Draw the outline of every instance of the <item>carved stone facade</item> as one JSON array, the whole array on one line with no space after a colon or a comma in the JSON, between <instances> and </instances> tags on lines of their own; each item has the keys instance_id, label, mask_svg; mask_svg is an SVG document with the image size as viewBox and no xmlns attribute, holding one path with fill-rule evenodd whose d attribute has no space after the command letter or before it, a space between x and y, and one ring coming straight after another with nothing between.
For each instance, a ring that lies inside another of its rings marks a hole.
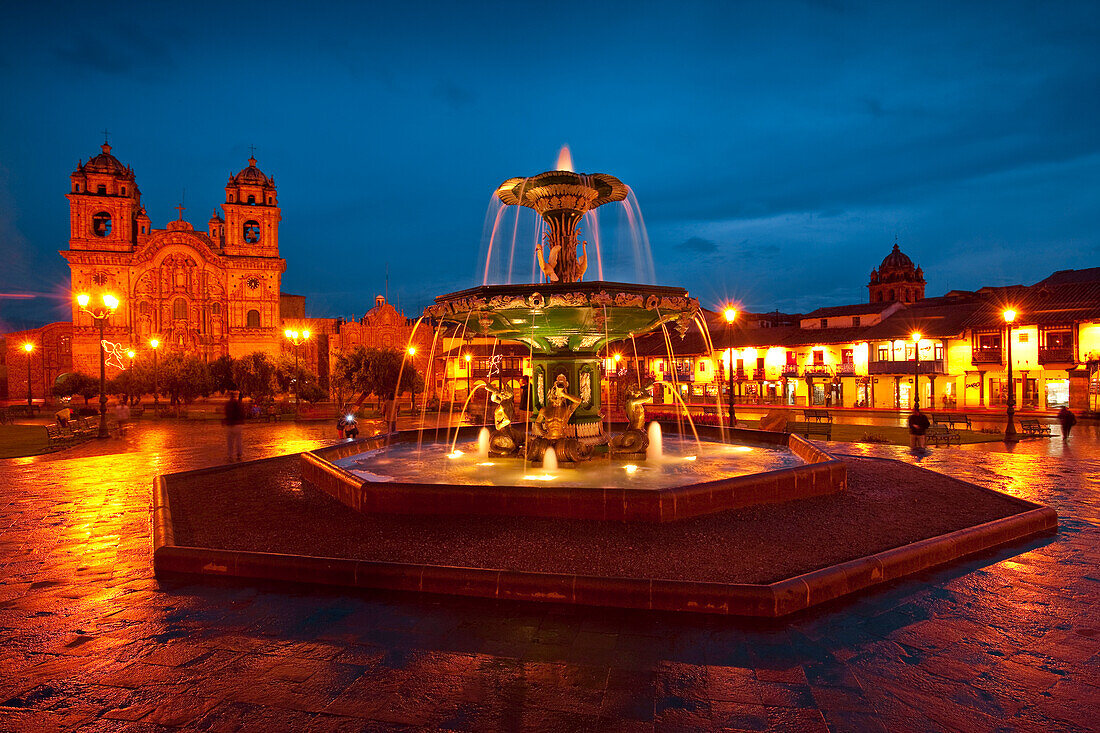
<instances>
[{"instance_id":1,"label":"carved stone facade","mask_svg":"<svg viewBox=\"0 0 1100 733\"><path fill-rule=\"evenodd\" d=\"M926 284L922 268L915 266L911 259L900 251L896 241L892 250L884 259L877 269L872 270L868 286L870 303L888 303L892 302L913 303L923 299Z\"/></svg>"},{"instance_id":2,"label":"carved stone facade","mask_svg":"<svg viewBox=\"0 0 1100 733\"><path fill-rule=\"evenodd\" d=\"M103 293L114 293L122 302L107 326L105 339L142 350L154 336L162 343L162 353L178 350L210 360L226 354L237 357L259 350L275 356L282 348L282 320L280 314L280 283L287 264L278 254L278 226L281 219L273 180L257 168L255 158L250 158L247 167L230 177L225 189L224 218L217 212L209 219L207 232L198 232L181 216L163 229L154 229L144 209L133 171L119 162L104 143L101 154L82 164L70 175L70 250L60 252L70 264L73 295L73 369L91 374L98 371L98 333L92 318L75 303L76 293L88 293L95 299Z\"/></svg>"}]
</instances>

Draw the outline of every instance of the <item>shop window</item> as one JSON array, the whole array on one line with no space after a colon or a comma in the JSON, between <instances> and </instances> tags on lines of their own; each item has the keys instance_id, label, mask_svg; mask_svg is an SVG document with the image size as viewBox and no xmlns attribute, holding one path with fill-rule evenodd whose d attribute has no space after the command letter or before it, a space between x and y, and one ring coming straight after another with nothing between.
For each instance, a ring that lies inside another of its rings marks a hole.
<instances>
[{"instance_id":1,"label":"shop window","mask_svg":"<svg viewBox=\"0 0 1100 733\"><path fill-rule=\"evenodd\" d=\"M111 234L112 226L112 220L110 214L106 212L99 212L92 217L92 231L95 236L100 237L105 237Z\"/></svg>"},{"instance_id":2,"label":"shop window","mask_svg":"<svg viewBox=\"0 0 1100 733\"><path fill-rule=\"evenodd\" d=\"M187 311L187 301L182 298L176 298L173 302L173 319L178 320L186 320L188 316Z\"/></svg>"},{"instance_id":3,"label":"shop window","mask_svg":"<svg viewBox=\"0 0 1100 733\"><path fill-rule=\"evenodd\" d=\"M246 315L246 327L251 328L260 328L260 313L256 310L249 310Z\"/></svg>"},{"instance_id":4,"label":"shop window","mask_svg":"<svg viewBox=\"0 0 1100 733\"><path fill-rule=\"evenodd\" d=\"M1046 334L1046 343L1048 348L1070 348L1072 345L1072 336L1070 331L1053 331Z\"/></svg>"}]
</instances>

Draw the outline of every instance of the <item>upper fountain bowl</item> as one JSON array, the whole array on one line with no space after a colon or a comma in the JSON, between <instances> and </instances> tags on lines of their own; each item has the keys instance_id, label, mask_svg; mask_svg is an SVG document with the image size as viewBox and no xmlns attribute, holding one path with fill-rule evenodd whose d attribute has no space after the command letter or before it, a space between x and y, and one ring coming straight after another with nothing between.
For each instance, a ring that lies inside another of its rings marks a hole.
<instances>
[{"instance_id":1,"label":"upper fountain bowl","mask_svg":"<svg viewBox=\"0 0 1100 733\"><path fill-rule=\"evenodd\" d=\"M529 177L516 177L508 179L497 188L496 195L507 205L520 205L534 210L541 215L556 211L566 211L581 214L607 203L621 201L627 197L630 189L617 178L607 174L588 174L559 170L545 172Z\"/></svg>"}]
</instances>

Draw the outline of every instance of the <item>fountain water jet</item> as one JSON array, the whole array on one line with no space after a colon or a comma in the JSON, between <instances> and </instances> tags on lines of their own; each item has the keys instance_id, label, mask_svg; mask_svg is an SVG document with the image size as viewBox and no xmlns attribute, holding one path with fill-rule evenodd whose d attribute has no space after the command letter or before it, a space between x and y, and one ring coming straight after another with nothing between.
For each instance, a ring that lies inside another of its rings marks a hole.
<instances>
[{"instance_id":1,"label":"fountain water jet","mask_svg":"<svg viewBox=\"0 0 1100 733\"><path fill-rule=\"evenodd\" d=\"M543 458L543 469L546 471L556 471L558 468L558 463L556 453L552 446L547 448Z\"/></svg>"},{"instance_id":2,"label":"fountain water jet","mask_svg":"<svg viewBox=\"0 0 1100 733\"><path fill-rule=\"evenodd\" d=\"M488 428L482 426L478 436L478 457L484 459L489 457L490 439L490 432Z\"/></svg>"},{"instance_id":3,"label":"fountain water jet","mask_svg":"<svg viewBox=\"0 0 1100 733\"><path fill-rule=\"evenodd\" d=\"M647 430L649 441L646 453L646 460L659 460L663 458L663 438L660 424L656 421L649 422Z\"/></svg>"}]
</instances>

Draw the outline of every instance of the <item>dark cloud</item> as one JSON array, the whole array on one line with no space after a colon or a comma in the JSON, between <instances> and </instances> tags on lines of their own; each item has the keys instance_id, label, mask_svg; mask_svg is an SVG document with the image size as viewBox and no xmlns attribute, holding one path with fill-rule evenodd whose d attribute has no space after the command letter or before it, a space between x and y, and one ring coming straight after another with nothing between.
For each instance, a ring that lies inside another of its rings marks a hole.
<instances>
[{"instance_id":1,"label":"dark cloud","mask_svg":"<svg viewBox=\"0 0 1100 733\"><path fill-rule=\"evenodd\" d=\"M677 245L681 249L698 253L713 253L718 249L718 245L713 241L699 237L692 237Z\"/></svg>"},{"instance_id":2,"label":"dark cloud","mask_svg":"<svg viewBox=\"0 0 1100 733\"><path fill-rule=\"evenodd\" d=\"M92 72L112 76L128 76L143 80L159 79L174 65L168 48L176 40L172 34L154 35L147 29L129 22L117 24L99 25L94 32L84 29L78 29L55 50L55 57L70 69L79 73Z\"/></svg>"}]
</instances>

